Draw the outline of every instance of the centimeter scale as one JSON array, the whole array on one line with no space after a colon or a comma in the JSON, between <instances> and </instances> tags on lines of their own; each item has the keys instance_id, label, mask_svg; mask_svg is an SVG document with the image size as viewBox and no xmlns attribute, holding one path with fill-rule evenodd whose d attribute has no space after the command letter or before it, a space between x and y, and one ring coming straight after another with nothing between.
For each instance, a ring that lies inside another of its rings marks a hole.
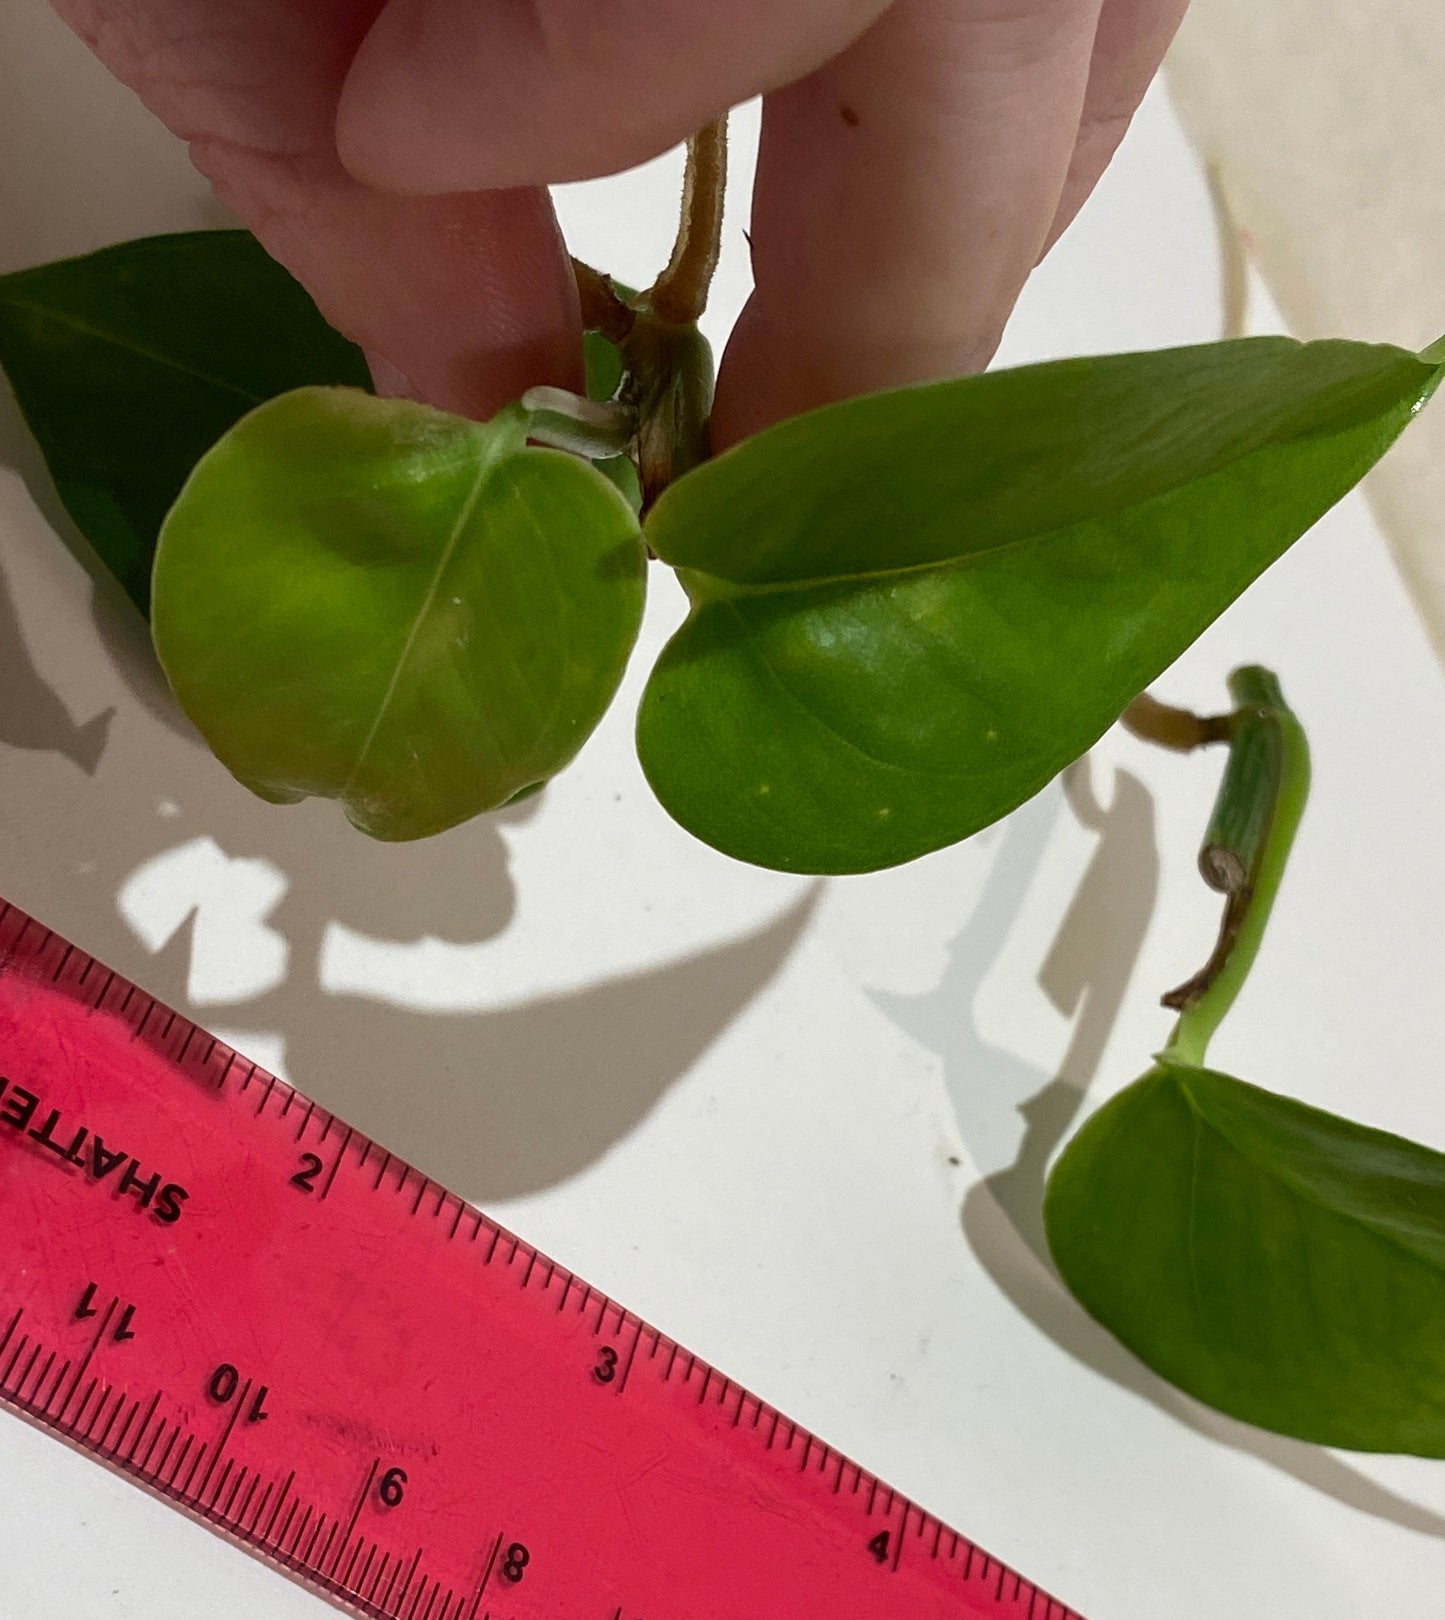
<instances>
[{"instance_id":1,"label":"centimeter scale","mask_svg":"<svg viewBox=\"0 0 1445 1620\"><path fill-rule=\"evenodd\" d=\"M1078 1615L565 1269L21 912L0 900L0 1213L7 1235L0 1267L0 1400L352 1610L379 1620L969 1620L1081 1620Z\"/></svg>"}]
</instances>

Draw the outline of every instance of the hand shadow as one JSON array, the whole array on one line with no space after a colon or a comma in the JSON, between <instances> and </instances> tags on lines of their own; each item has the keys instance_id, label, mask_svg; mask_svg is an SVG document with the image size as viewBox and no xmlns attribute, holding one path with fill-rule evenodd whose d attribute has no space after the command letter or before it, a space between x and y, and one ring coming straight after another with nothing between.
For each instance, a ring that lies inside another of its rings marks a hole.
<instances>
[{"instance_id":1,"label":"hand shadow","mask_svg":"<svg viewBox=\"0 0 1445 1620\"><path fill-rule=\"evenodd\" d=\"M811 885L761 928L683 959L601 980L582 989L480 1012L442 1013L321 986L323 946L332 921L370 938L403 944L428 936L474 946L500 938L519 904L499 826L538 814L537 799L414 844L378 844L346 826L335 804L270 807L245 792L216 764L167 697L136 701L136 678L149 679L147 648L126 630L134 609L117 595L103 596L93 608L106 624L104 643L94 635L79 591L52 589L55 537L33 506L0 488L4 571L1 667L20 672L0 687L0 745L22 741L27 752L4 759L5 802L0 812L0 886L9 898L204 1026L278 1032L285 1041L287 1078L324 1106L466 1197L494 1201L540 1190L582 1171L637 1124L781 968L812 914L821 886ZM196 843L210 849L215 864L261 860L274 870L278 900L247 926L284 939L282 982L261 993L197 1005L190 994L193 930L226 927L222 912L202 919L206 884L173 890L150 950L122 918L117 899L141 870ZM118 698L111 743L90 777L74 769L71 709L25 657L17 617L61 691L105 692ZM157 701L170 707L162 723L151 711Z\"/></svg>"},{"instance_id":2,"label":"hand shadow","mask_svg":"<svg viewBox=\"0 0 1445 1620\"><path fill-rule=\"evenodd\" d=\"M977 1258L1005 1295L1038 1329L1085 1366L1147 1400L1198 1434L1265 1462L1347 1507L1408 1529L1445 1538L1445 1517L1385 1487L1323 1448L1260 1430L1205 1407L1155 1375L1084 1311L1063 1286L1049 1258L1041 1217L1047 1167L1079 1114L1114 1026L1155 905L1159 874L1152 798L1138 778L1116 768L1113 799L1106 810L1095 795L1087 757L1064 773L1064 795L1079 824L1099 835L1095 851L1039 974L1039 984L1056 1009L1076 1019L1067 1051L1053 1079L986 1040L977 1027L974 1006L1038 869L1058 804L1035 801L1012 817L984 893L964 930L954 939L941 984L921 997L874 996L901 1027L939 1055L961 1129L978 1163L998 1162L987 1150L1004 1134L1000 1095L1018 1097L1026 1129L1011 1163L989 1174L968 1192L961 1213L963 1230Z\"/></svg>"}]
</instances>

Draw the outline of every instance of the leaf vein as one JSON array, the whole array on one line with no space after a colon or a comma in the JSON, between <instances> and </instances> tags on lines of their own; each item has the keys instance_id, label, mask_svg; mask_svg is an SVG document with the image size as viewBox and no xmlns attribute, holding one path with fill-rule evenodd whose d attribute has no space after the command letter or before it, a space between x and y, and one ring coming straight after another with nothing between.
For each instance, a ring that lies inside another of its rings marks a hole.
<instances>
[{"instance_id":1,"label":"leaf vein","mask_svg":"<svg viewBox=\"0 0 1445 1620\"><path fill-rule=\"evenodd\" d=\"M96 326L68 312L27 299L15 297L12 293L2 300L16 308L27 310L33 315L138 356L158 366L172 370L247 401L251 406L264 403L264 396L236 384L194 368L177 359L154 350L134 340Z\"/></svg>"}]
</instances>

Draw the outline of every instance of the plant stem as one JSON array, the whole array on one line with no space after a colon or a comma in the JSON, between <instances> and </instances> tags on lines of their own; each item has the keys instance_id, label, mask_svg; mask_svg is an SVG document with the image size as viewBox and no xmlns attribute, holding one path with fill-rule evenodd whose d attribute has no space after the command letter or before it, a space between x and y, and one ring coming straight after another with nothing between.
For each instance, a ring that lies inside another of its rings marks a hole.
<instances>
[{"instance_id":1,"label":"plant stem","mask_svg":"<svg viewBox=\"0 0 1445 1620\"><path fill-rule=\"evenodd\" d=\"M655 319L667 325L687 326L696 322L703 313L719 255L726 183L726 113L689 138L679 227L669 262L645 297Z\"/></svg>"},{"instance_id":2,"label":"plant stem","mask_svg":"<svg viewBox=\"0 0 1445 1620\"><path fill-rule=\"evenodd\" d=\"M1246 666L1231 674L1228 686L1237 706L1228 719L1230 754L1200 855L1200 870L1208 885L1227 896L1218 942L1208 963L1197 975L1162 999L1181 1013L1161 1059L1202 1067L1211 1037L1234 1002L1257 955L1309 792L1309 750L1303 729L1285 701L1275 675L1259 666Z\"/></svg>"},{"instance_id":3,"label":"plant stem","mask_svg":"<svg viewBox=\"0 0 1445 1620\"><path fill-rule=\"evenodd\" d=\"M1139 738L1178 752L1189 752L1206 745L1229 740L1231 733L1231 715L1200 717L1191 711L1165 704L1145 692L1135 699L1119 718L1125 728Z\"/></svg>"}]
</instances>

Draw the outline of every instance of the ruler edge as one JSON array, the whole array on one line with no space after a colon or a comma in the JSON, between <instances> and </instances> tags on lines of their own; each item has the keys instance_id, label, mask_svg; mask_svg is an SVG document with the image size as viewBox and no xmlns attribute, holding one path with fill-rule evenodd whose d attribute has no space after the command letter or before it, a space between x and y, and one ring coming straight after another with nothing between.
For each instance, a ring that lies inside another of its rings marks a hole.
<instances>
[{"instance_id":1,"label":"ruler edge","mask_svg":"<svg viewBox=\"0 0 1445 1620\"><path fill-rule=\"evenodd\" d=\"M480 1207L385 1148L288 1081L271 1073L180 1011L19 906L0 895L0 979L10 974L17 948L30 927L44 935L36 946L25 945L27 959L36 962L57 942L64 947L61 962L47 987L43 977L35 979L40 989L67 993L61 980L73 956L110 975L100 1001L91 1005L70 994L87 1018L102 1014L102 1003L116 986L141 996L149 1005L131 1039L144 1041L169 1066L175 1079L199 1084L199 1071L187 1075L185 1059L163 1048L177 1022L213 1043L203 1063L208 1063L219 1049L231 1055L211 1087L218 1099L223 1096L234 1063L238 1060L250 1069L243 1087L258 1078L267 1083L267 1098L279 1089L300 1102L324 1117L323 1138L337 1124L347 1133L335 1166L355 1139L367 1144L361 1163L372 1148L381 1148L391 1162L423 1181L422 1198L429 1188L460 1205L501 1240L510 1239L515 1246L509 1265L521 1252L561 1274L583 1283L603 1304L598 1326L610 1311L617 1311L619 1328L635 1325L640 1337L651 1334L656 1339L653 1356L666 1345L692 1362L683 1383L689 1383L695 1369L719 1380L758 1408L759 1419L768 1414L794 1430L788 1445L800 1437L857 1474L859 1490L866 1483L891 1495L887 1519L901 1508L903 1528L913 1514L980 1554L986 1563L1015 1578L1046 1604L1041 1620L1084 1620L1083 1616L1029 1578L840 1450L637 1314L487 1214ZM227 1526L220 1517L192 1504L184 1493L151 1481L79 1439L43 1413L0 1389L0 1408L15 1415L33 1429L60 1441L69 1449L151 1496L305 1591L363 1620L392 1620L330 1578L291 1562ZM157 1009L173 1019L160 1043L149 1041L141 1032ZM124 1024L123 1014L111 1007L104 1015ZM21 923L11 936L15 918Z\"/></svg>"}]
</instances>

